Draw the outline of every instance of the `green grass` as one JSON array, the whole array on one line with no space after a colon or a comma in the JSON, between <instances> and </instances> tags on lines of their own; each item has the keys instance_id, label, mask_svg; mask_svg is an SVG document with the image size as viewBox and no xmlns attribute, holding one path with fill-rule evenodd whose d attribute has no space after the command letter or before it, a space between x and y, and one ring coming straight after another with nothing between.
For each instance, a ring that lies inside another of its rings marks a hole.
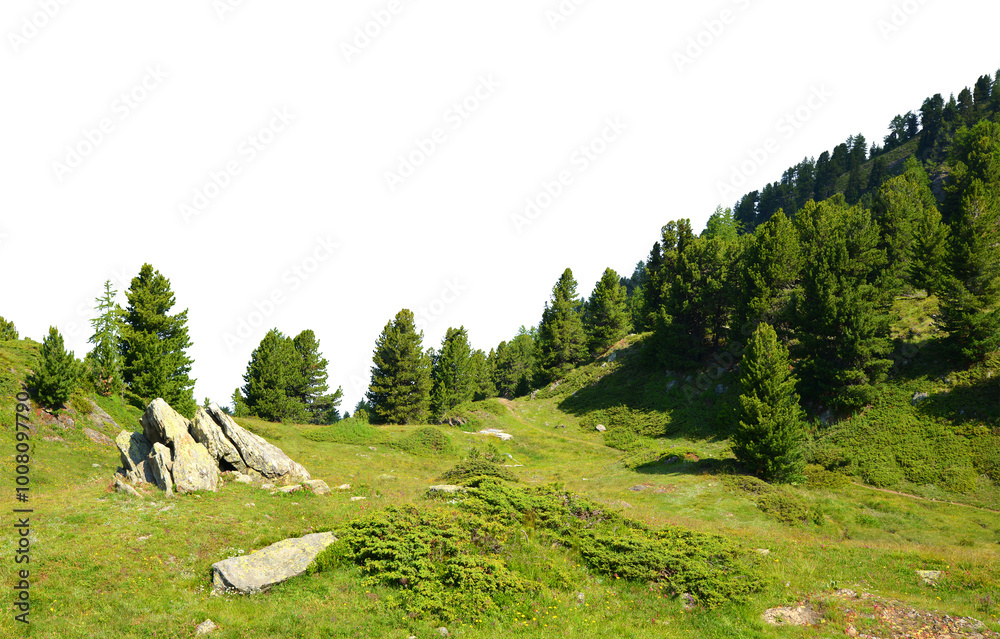
<instances>
[{"instance_id":1,"label":"green grass","mask_svg":"<svg viewBox=\"0 0 1000 639\"><path fill-rule=\"evenodd\" d=\"M778 489L783 503L761 505L757 493L729 488L739 471L729 450L725 423L735 392L732 372L704 369L687 380L645 367L641 358L641 337L634 337L614 356L584 367L533 400L476 402L461 408L466 426L374 426L350 421L328 427L239 419L240 423L274 443L335 489L328 496L274 494L230 481L216 493L136 500L111 492L112 475L119 463L117 449L93 444L77 429L43 428L32 441L32 635L38 637L187 637L207 617L222 627L213 637L432 637L440 624L457 637L806 637L843 635L845 612L832 606L827 630L768 627L759 617L766 608L793 603L835 587L871 592L918 608L976 617L1000 632L1000 613L983 602L1000 598L1000 520L994 510L1000 503L989 469L995 448L997 376L989 366L957 371L939 356L925 320L934 300L901 301L905 316L896 337L927 341L893 376L879 402L862 413L813 432L813 455L825 456L826 465L807 468L807 483ZM525 511L510 519L498 559L532 586L491 609L460 611L448 622L411 614L399 585L366 581L359 567L348 562L249 597L209 595L211 563L287 538L321 530L340 530L396 507L460 518L459 505L425 498L444 472L489 444L517 482L510 486L531 491L555 483L601 510L648 527L717 535L743 547L770 551L759 556L759 589L742 602L684 609L684 600L655 580L618 578L586 558L603 547L583 538L555 535ZM882 461L902 474L891 488L929 498L917 499L857 485L876 449L893 451ZM5 384L16 384L38 347L23 341L0 344L0 358L17 372ZM962 483L952 468L983 469L967 493L917 481L917 468ZM124 429L138 429L138 411L113 399L94 398ZM0 531L0 552L10 558L16 542L9 514ZM12 440L13 399L2 397L3 437ZM945 574L935 588L921 584L915 569L941 569ZM0 468L0 486L13 487L12 449ZM514 435L506 442L469 432L485 425ZM0 636L20 636L9 612L0 619ZM0 562L0 579L11 584L14 563ZM590 425L599 410L610 431L603 435ZM915 406L909 400L917 389L932 396ZM648 437L646 427L662 423L661 437ZM780 517L801 507L807 517ZM699 373L711 377L709 385L697 383ZM64 441L43 441L45 435L59 435Z\"/></svg>"}]
</instances>

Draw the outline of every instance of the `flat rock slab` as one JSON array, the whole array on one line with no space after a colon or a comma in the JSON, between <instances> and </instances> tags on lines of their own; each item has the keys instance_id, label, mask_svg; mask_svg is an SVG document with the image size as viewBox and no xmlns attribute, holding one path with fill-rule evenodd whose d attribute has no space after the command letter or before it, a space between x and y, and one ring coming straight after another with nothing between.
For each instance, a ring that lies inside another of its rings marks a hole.
<instances>
[{"instance_id":1,"label":"flat rock slab","mask_svg":"<svg viewBox=\"0 0 1000 639\"><path fill-rule=\"evenodd\" d=\"M814 625L820 623L822 616L810 604L799 606L791 606L779 607L766 610L763 614L764 621L772 625L794 625L801 626Z\"/></svg>"},{"instance_id":2,"label":"flat rock slab","mask_svg":"<svg viewBox=\"0 0 1000 639\"><path fill-rule=\"evenodd\" d=\"M504 441L512 440L513 436L505 432L498 429L494 429L485 429L478 432L478 434L483 435L496 437Z\"/></svg>"},{"instance_id":3,"label":"flat rock slab","mask_svg":"<svg viewBox=\"0 0 1000 639\"><path fill-rule=\"evenodd\" d=\"M466 492L466 488L464 486L454 485L434 485L427 488L431 492L455 493L462 492Z\"/></svg>"},{"instance_id":4,"label":"flat rock slab","mask_svg":"<svg viewBox=\"0 0 1000 639\"><path fill-rule=\"evenodd\" d=\"M303 537L283 540L249 555L230 558L216 563L212 567L214 590L231 590L245 594L260 592L273 585L303 574L315 557L328 546L338 540L331 532L309 534Z\"/></svg>"}]
</instances>

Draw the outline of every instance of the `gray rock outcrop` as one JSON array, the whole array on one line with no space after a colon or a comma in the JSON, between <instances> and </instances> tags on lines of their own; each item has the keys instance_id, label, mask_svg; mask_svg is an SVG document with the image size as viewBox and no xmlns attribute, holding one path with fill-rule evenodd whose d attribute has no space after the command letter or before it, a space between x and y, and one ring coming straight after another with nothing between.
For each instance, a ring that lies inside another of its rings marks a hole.
<instances>
[{"instance_id":1,"label":"gray rock outcrop","mask_svg":"<svg viewBox=\"0 0 1000 639\"><path fill-rule=\"evenodd\" d=\"M303 537L283 540L249 555L234 557L212 564L213 587L217 590L230 590L246 594L264 591L273 585L303 574L315 557L328 546L337 540L331 532L309 534Z\"/></svg>"},{"instance_id":2,"label":"gray rock outcrop","mask_svg":"<svg viewBox=\"0 0 1000 639\"><path fill-rule=\"evenodd\" d=\"M123 430L117 437L115 442L121 454L122 463L126 478L133 483L157 483L148 462L148 458L152 449L151 444L142 433L129 433Z\"/></svg>"},{"instance_id":3,"label":"gray rock outcrop","mask_svg":"<svg viewBox=\"0 0 1000 639\"><path fill-rule=\"evenodd\" d=\"M167 497L173 496L173 488L172 471L173 465L172 454L169 448L159 443L155 443L149 459L157 485L160 489L165 491Z\"/></svg>"},{"instance_id":4,"label":"gray rock outcrop","mask_svg":"<svg viewBox=\"0 0 1000 639\"><path fill-rule=\"evenodd\" d=\"M216 419L199 406L192 423L190 432L196 441L205 446L209 453L216 461L221 470L234 470L246 475L247 466L236 448L223 432ZM212 408L216 409L218 413L228 418L217 406L213 404Z\"/></svg>"},{"instance_id":5,"label":"gray rock outcrop","mask_svg":"<svg viewBox=\"0 0 1000 639\"><path fill-rule=\"evenodd\" d=\"M208 408L208 413L221 428L226 437L231 441L248 468L255 470L267 479L284 483L298 483L312 478L304 467L292 460L282 451L262 438L241 427L230 417L213 404Z\"/></svg>"},{"instance_id":6,"label":"gray rock outcrop","mask_svg":"<svg viewBox=\"0 0 1000 639\"><path fill-rule=\"evenodd\" d=\"M124 474L130 483L154 483L169 496L174 492L217 491L220 481L220 472L232 472L242 479L241 483L259 483L265 480L283 485L298 484L313 479L304 467L290 459L282 450L243 428L214 404L207 409L198 408L193 422L176 412L163 400L159 398L150 402L141 418L142 432L129 433L123 430L114 442L120 450ZM317 494L324 494L330 490L323 481L309 486Z\"/></svg>"}]
</instances>

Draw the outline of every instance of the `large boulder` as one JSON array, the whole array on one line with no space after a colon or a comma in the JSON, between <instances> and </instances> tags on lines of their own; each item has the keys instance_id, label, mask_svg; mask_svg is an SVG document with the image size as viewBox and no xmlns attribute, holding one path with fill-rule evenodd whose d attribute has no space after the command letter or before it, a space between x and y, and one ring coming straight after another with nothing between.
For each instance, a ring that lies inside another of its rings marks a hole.
<instances>
[{"instance_id":1,"label":"large boulder","mask_svg":"<svg viewBox=\"0 0 1000 639\"><path fill-rule=\"evenodd\" d=\"M220 427L225 435L233 444L248 468L256 471L266 478L286 483L297 483L312 479L304 467L292 460L282 451L262 438L241 427L230 417L214 404L209 407L207 412Z\"/></svg>"},{"instance_id":2,"label":"large boulder","mask_svg":"<svg viewBox=\"0 0 1000 639\"><path fill-rule=\"evenodd\" d=\"M158 487L165 491L167 497L173 497L173 492L172 470L173 466L172 454L169 448L159 443L155 443L150 455L149 460Z\"/></svg>"},{"instance_id":3,"label":"large boulder","mask_svg":"<svg viewBox=\"0 0 1000 639\"><path fill-rule=\"evenodd\" d=\"M178 413L161 398L157 398L149 404L140 419L145 437L151 444L160 443L171 446L179 439L185 436L189 436L190 421Z\"/></svg>"},{"instance_id":4,"label":"large boulder","mask_svg":"<svg viewBox=\"0 0 1000 639\"><path fill-rule=\"evenodd\" d=\"M215 460L203 445L195 441L189 434L185 433L173 445L173 480L178 492L185 493L203 490L214 492L218 491L219 470Z\"/></svg>"},{"instance_id":5,"label":"large boulder","mask_svg":"<svg viewBox=\"0 0 1000 639\"><path fill-rule=\"evenodd\" d=\"M271 586L302 574L317 555L337 539L331 532L309 534L303 537L283 540L249 555L230 558L216 563L212 565L213 588L217 590L232 590L242 593L253 593L265 590Z\"/></svg>"},{"instance_id":6,"label":"large boulder","mask_svg":"<svg viewBox=\"0 0 1000 639\"><path fill-rule=\"evenodd\" d=\"M133 483L139 483L143 482L156 483L152 470L148 462L148 458L152 449L151 444L142 433L130 433L123 430L116 438L115 442L121 454L122 463L126 478Z\"/></svg>"},{"instance_id":7,"label":"large boulder","mask_svg":"<svg viewBox=\"0 0 1000 639\"><path fill-rule=\"evenodd\" d=\"M191 426L190 433L197 442L205 446L211 456L216 460L221 471L234 470L243 474L247 474L247 467L239 452L230 440L225 435L219 423L204 409L199 406ZM219 409L217 413L229 417ZM218 408L214 404L213 408Z\"/></svg>"}]
</instances>

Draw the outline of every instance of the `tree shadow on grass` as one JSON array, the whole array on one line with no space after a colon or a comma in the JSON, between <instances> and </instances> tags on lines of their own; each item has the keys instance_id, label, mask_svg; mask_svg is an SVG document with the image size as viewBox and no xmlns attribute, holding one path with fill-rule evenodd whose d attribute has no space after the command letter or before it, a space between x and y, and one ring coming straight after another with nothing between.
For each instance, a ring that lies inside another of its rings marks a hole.
<instances>
[{"instance_id":1,"label":"tree shadow on grass","mask_svg":"<svg viewBox=\"0 0 1000 639\"><path fill-rule=\"evenodd\" d=\"M946 392L937 392L920 402L917 409L920 413L947 420L959 425L971 422L984 422L994 428L1000 427L1000 376L992 378L981 379L968 384L955 387Z\"/></svg>"},{"instance_id":2,"label":"tree shadow on grass","mask_svg":"<svg viewBox=\"0 0 1000 639\"><path fill-rule=\"evenodd\" d=\"M636 467L635 469L637 473L648 475L710 475L714 476L738 474L742 472L736 459L720 459L710 458L693 460L681 458L668 463L671 457L663 459Z\"/></svg>"}]
</instances>

